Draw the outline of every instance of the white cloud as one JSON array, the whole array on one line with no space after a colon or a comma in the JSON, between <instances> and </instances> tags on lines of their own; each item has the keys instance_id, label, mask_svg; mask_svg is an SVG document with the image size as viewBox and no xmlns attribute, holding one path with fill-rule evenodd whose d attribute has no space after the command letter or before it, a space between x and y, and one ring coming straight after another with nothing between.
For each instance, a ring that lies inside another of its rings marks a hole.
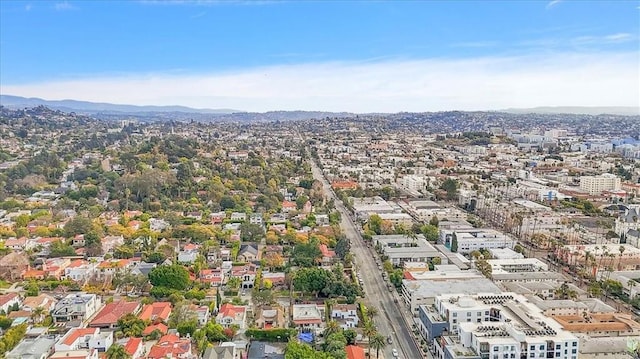
<instances>
[{"instance_id":1,"label":"white cloud","mask_svg":"<svg viewBox=\"0 0 640 359\"><path fill-rule=\"evenodd\" d=\"M640 71L638 67L638 52L628 53L567 54L546 54L538 56L506 57L491 57L468 59L389 60L376 62L339 62L263 67L223 73L197 74L159 74L106 77L28 84L0 84L0 93L49 99L69 99L141 105L183 105L201 108L231 108L250 111L285 110L315 110L369 112L460 110L481 110L517 107L554 106L640 106Z\"/></svg>"},{"instance_id":2,"label":"white cloud","mask_svg":"<svg viewBox=\"0 0 640 359\"><path fill-rule=\"evenodd\" d=\"M547 3L546 8L548 10L554 7L559 4L562 0L552 0Z\"/></svg>"},{"instance_id":3,"label":"white cloud","mask_svg":"<svg viewBox=\"0 0 640 359\"><path fill-rule=\"evenodd\" d=\"M67 1L62 1L64 2L58 2L54 4L54 9L58 11L73 10L77 9L76 7Z\"/></svg>"}]
</instances>

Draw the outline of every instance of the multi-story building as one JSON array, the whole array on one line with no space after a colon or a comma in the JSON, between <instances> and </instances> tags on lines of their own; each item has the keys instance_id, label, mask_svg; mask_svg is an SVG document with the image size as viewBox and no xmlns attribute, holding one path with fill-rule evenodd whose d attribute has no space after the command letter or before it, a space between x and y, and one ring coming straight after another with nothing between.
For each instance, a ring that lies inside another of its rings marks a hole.
<instances>
[{"instance_id":1,"label":"multi-story building","mask_svg":"<svg viewBox=\"0 0 640 359\"><path fill-rule=\"evenodd\" d=\"M420 330L428 341L434 343L433 348L437 358L449 359L460 358L496 359L513 358L547 358L578 359L579 341L577 337L562 328L558 322L543 315L540 309L528 301L526 297L513 293L502 293L500 294L479 294L471 296L452 294L438 296L434 306L420 306Z\"/></svg>"},{"instance_id":2,"label":"multi-story building","mask_svg":"<svg viewBox=\"0 0 640 359\"><path fill-rule=\"evenodd\" d=\"M77 293L72 293L61 299L56 305L52 313L51 313L55 323L75 321L83 321L91 317L101 308L102 304L99 295L79 292Z\"/></svg>"},{"instance_id":3,"label":"multi-story building","mask_svg":"<svg viewBox=\"0 0 640 359\"><path fill-rule=\"evenodd\" d=\"M603 191L620 190L621 188L621 179L615 175L610 173L606 173L598 176L580 176L580 189L585 191L592 195L596 195L602 193Z\"/></svg>"},{"instance_id":4,"label":"multi-story building","mask_svg":"<svg viewBox=\"0 0 640 359\"><path fill-rule=\"evenodd\" d=\"M389 259L394 266L402 266L407 262L427 262L433 258L441 256L439 251L426 241L424 236L421 234L413 238L403 235L381 235L373 237L373 241L378 249Z\"/></svg>"},{"instance_id":5,"label":"multi-story building","mask_svg":"<svg viewBox=\"0 0 640 359\"><path fill-rule=\"evenodd\" d=\"M439 241L446 246L450 248L453 242L457 241L457 252L467 254L473 251L483 249L508 248L513 250L517 241L508 235L493 229L481 229L474 228L470 229L462 229L458 230L440 229L440 237Z\"/></svg>"}]
</instances>

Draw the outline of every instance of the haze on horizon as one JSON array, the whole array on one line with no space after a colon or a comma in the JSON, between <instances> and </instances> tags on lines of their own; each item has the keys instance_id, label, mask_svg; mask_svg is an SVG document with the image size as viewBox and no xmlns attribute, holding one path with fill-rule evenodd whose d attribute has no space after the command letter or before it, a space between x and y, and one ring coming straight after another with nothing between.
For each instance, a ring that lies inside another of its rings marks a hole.
<instances>
[{"instance_id":1,"label":"haze on horizon","mask_svg":"<svg viewBox=\"0 0 640 359\"><path fill-rule=\"evenodd\" d=\"M462 110L487 110L549 106L640 106L640 6L638 2L543 1L521 2L333 2L225 1L190 1L76 2L0 1L0 93L51 100L68 99L138 105L180 105L198 108L233 108L247 111L304 110L375 112Z\"/></svg>"}]
</instances>

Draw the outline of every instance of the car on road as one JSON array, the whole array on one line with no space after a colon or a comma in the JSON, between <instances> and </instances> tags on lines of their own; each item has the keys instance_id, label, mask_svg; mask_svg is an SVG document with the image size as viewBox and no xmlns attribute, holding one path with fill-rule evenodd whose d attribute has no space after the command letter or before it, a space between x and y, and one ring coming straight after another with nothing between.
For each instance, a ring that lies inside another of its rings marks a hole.
<instances>
[{"instance_id":1,"label":"car on road","mask_svg":"<svg viewBox=\"0 0 640 359\"><path fill-rule=\"evenodd\" d=\"M392 344L392 340L391 336L387 336L387 342L388 344Z\"/></svg>"},{"instance_id":2,"label":"car on road","mask_svg":"<svg viewBox=\"0 0 640 359\"><path fill-rule=\"evenodd\" d=\"M393 357L397 357L396 358L398 357L398 352L396 348L394 348L393 347L392 352Z\"/></svg>"}]
</instances>

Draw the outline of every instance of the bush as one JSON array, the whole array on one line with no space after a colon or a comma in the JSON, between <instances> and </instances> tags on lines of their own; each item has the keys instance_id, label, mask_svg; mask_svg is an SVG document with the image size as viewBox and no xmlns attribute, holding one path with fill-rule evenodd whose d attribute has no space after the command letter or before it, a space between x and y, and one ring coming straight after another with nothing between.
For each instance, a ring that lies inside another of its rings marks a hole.
<instances>
[{"instance_id":1,"label":"bush","mask_svg":"<svg viewBox=\"0 0 640 359\"><path fill-rule=\"evenodd\" d=\"M271 342L279 341L284 342L288 341L291 336L296 336L297 330L295 329L276 328L272 329L267 329L263 330L259 329L248 329L245 333L246 336L255 340Z\"/></svg>"}]
</instances>

